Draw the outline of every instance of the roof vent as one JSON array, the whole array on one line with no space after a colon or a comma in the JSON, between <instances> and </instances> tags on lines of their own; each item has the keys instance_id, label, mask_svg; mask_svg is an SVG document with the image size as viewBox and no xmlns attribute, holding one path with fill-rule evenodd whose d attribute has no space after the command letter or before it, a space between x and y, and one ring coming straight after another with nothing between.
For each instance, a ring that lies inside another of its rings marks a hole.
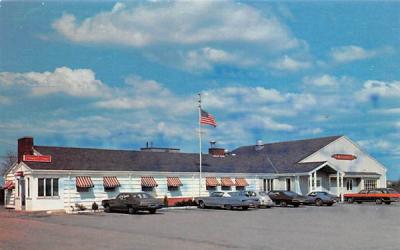
<instances>
[{"instance_id":1,"label":"roof vent","mask_svg":"<svg viewBox=\"0 0 400 250\"><path fill-rule=\"evenodd\" d=\"M257 151L262 150L264 147L263 141L262 140L258 140L256 141L255 150Z\"/></svg>"}]
</instances>

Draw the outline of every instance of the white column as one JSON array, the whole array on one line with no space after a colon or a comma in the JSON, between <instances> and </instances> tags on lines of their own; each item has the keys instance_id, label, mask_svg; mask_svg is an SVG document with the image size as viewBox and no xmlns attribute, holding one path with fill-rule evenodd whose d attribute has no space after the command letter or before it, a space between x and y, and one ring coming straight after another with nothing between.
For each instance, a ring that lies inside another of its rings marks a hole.
<instances>
[{"instance_id":1,"label":"white column","mask_svg":"<svg viewBox=\"0 0 400 250\"><path fill-rule=\"evenodd\" d=\"M312 173L310 174L309 175L309 179L308 184L309 188L309 192L312 192L312 175L313 177Z\"/></svg>"},{"instance_id":2,"label":"white column","mask_svg":"<svg viewBox=\"0 0 400 250\"><path fill-rule=\"evenodd\" d=\"M344 174L342 173L340 174L341 178L341 202L344 202L344 193L343 195L344 187Z\"/></svg>"},{"instance_id":3,"label":"white column","mask_svg":"<svg viewBox=\"0 0 400 250\"><path fill-rule=\"evenodd\" d=\"M301 177L297 176L295 178L296 189L296 193L297 193L301 194L300 183L300 178Z\"/></svg>"},{"instance_id":4,"label":"white column","mask_svg":"<svg viewBox=\"0 0 400 250\"><path fill-rule=\"evenodd\" d=\"M339 186L339 181L340 175L338 171L337 170L336 179L336 192L338 197L340 194L339 189L340 191Z\"/></svg>"}]
</instances>

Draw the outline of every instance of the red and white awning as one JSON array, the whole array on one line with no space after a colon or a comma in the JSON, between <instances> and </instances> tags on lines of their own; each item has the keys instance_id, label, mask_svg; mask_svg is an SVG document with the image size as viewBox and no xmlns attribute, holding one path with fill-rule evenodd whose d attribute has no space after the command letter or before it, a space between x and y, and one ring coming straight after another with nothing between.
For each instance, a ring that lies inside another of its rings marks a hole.
<instances>
[{"instance_id":1,"label":"red and white awning","mask_svg":"<svg viewBox=\"0 0 400 250\"><path fill-rule=\"evenodd\" d=\"M247 186L249 185L246 179L244 178L235 178L235 185L241 187Z\"/></svg>"},{"instance_id":2,"label":"red and white awning","mask_svg":"<svg viewBox=\"0 0 400 250\"><path fill-rule=\"evenodd\" d=\"M83 188L89 188L94 187L94 185L90 177L88 176L77 176L76 179L76 187Z\"/></svg>"},{"instance_id":3,"label":"red and white awning","mask_svg":"<svg viewBox=\"0 0 400 250\"><path fill-rule=\"evenodd\" d=\"M144 187L157 187L158 185L154 178L149 176L147 177L141 177L141 185Z\"/></svg>"},{"instance_id":4,"label":"red and white awning","mask_svg":"<svg viewBox=\"0 0 400 250\"><path fill-rule=\"evenodd\" d=\"M10 190L15 188L15 186L14 181L8 180L8 182L7 180L3 186L3 189L6 189Z\"/></svg>"},{"instance_id":5,"label":"red and white awning","mask_svg":"<svg viewBox=\"0 0 400 250\"><path fill-rule=\"evenodd\" d=\"M216 177L206 177L206 186L213 187L219 186L220 184L217 179Z\"/></svg>"},{"instance_id":6,"label":"red and white awning","mask_svg":"<svg viewBox=\"0 0 400 250\"><path fill-rule=\"evenodd\" d=\"M120 186L120 184L116 176L104 176L103 179L103 183L104 187L109 188L115 188Z\"/></svg>"},{"instance_id":7,"label":"red and white awning","mask_svg":"<svg viewBox=\"0 0 400 250\"><path fill-rule=\"evenodd\" d=\"M180 177L167 177L167 186L172 187L178 187L183 185L180 179L178 178Z\"/></svg>"},{"instance_id":8,"label":"red and white awning","mask_svg":"<svg viewBox=\"0 0 400 250\"><path fill-rule=\"evenodd\" d=\"M235 184L232 180L231 178L227 177L222 177L221 180L221 186L235 186Z\"/></svg>"}]
</instances>

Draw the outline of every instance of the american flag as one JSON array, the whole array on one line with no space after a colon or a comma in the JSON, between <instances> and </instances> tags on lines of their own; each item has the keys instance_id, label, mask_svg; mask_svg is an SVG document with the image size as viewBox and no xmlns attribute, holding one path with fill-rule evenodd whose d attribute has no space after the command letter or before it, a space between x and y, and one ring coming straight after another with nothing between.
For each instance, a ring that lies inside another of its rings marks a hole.
<instances>
[{"instance_id":1,"label":"american flag","mask_svg":"<svg viewBox=\"0 0 400 250\"><path fill-rule=\"evenodd\" d=\"M210 125L216 127L216 121L214 117L212 115L205 111L201 109L201 117L200 122L201 124L205 124Z\"/></svg>"}]
</instances>

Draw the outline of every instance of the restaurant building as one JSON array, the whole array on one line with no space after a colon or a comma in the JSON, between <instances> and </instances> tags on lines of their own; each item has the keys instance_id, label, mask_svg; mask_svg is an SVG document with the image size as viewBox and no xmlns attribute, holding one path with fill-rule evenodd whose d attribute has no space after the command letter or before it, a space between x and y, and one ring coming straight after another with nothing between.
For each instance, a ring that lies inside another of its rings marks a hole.
<instances>
[{"instance_id":1,"label":"restaurant building","mask_svg":"<svg viewBox=\"0 0 400 250\"><path fill-rule=\"evenodd\" d=\"M136 151L44 146L35 146L33 137L26 137L18 139L18 160L4 175L5 207L17 210L37 211L42 210L71 210L79 204L88 207L94 202L101 204L101 200L114 197L121 192L147 192L162 200L166 195L170 204L184 200L189 200L200 195L208 196L211 191L248 190L289 190L302 194L317 190L325 191L341 196L346 193L357 192L362 189L369 189L377 187L386 187L386 168L363 150L355 143L345 136L333 136L320 138L263 144L260 140L254 145L240 147L230 152L220 148L210 148L208 154L202 154L202 179L199 178L199 154L191 153L183 153L178 149L146 147Z\"/></svg>"}]
</instances>

